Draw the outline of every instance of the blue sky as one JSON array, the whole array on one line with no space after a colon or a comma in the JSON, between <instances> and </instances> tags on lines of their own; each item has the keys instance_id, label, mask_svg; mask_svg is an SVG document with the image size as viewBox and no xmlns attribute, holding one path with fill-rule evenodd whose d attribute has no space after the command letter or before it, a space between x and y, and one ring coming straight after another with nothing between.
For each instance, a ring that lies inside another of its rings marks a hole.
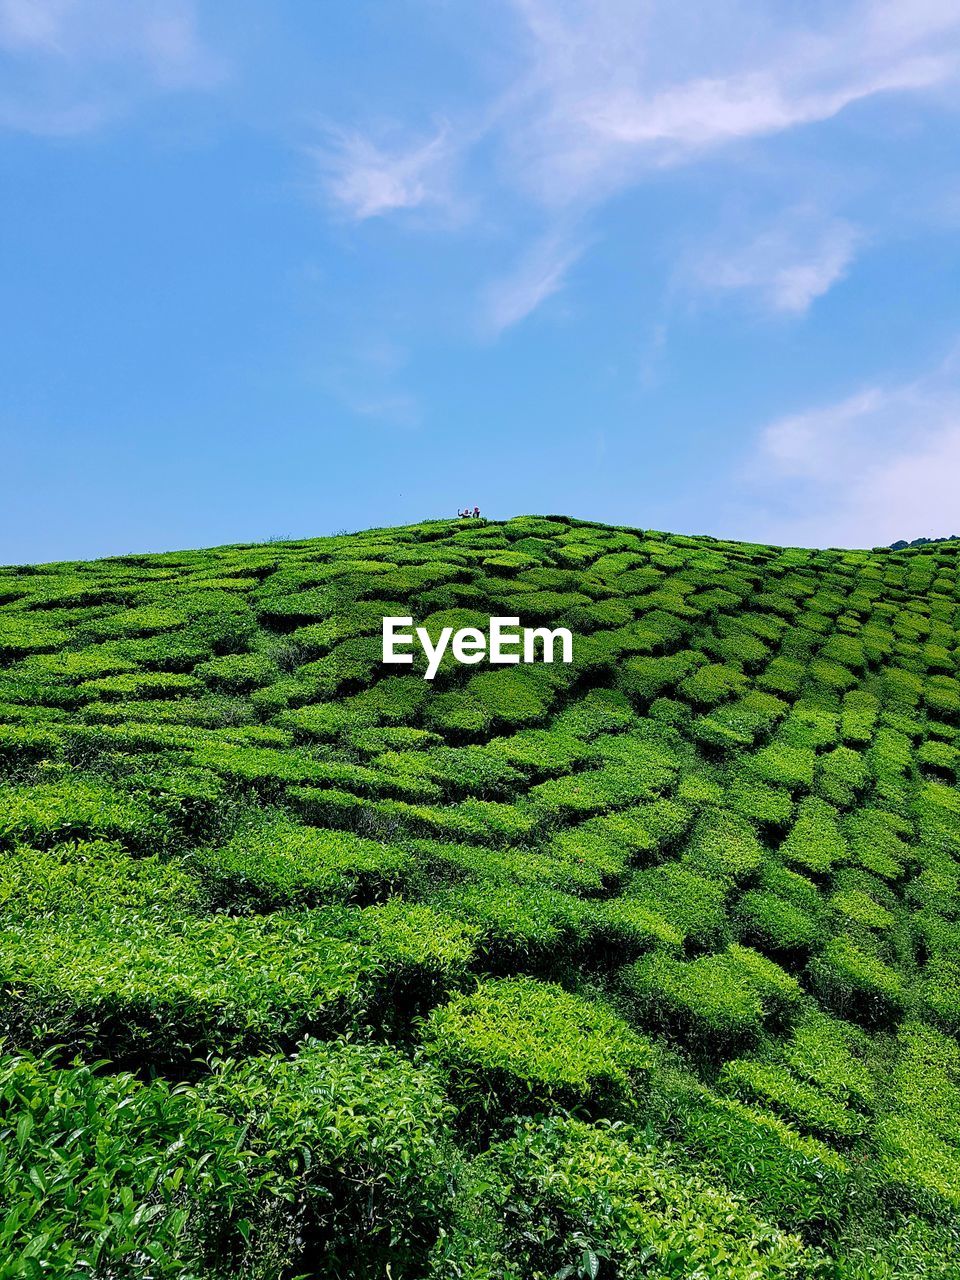
<instances>
[{"instance_id":1,"label":"blue sky","mask_svg":"<svg viewBox=\"0 0 960 1280\"><path fill-rule=\"evenodd\" d=\"M492 516L548 511L653 528L810 545L863 545L960 532L960 11L955 0L668 3L664 0L328 0L322 5L277 0L0 0L0 562L33 561L307 535L412 521L477 503Z\"/></svg>"}]
</instances>

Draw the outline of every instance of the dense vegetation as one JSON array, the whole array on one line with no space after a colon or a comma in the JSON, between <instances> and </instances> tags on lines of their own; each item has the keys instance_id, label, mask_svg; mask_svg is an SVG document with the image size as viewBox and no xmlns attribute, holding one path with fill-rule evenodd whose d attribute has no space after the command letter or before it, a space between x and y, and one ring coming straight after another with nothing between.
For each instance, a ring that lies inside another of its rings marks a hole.
<instances>
[{"instance_id":1,"label":"dense vegetation","mask_svg":"<svg viewBox=\"0 0 960 1280\"><path fill-rule=\"evenodd\" d=\"M0 570L0 1277L387 1277L397 1280L762 1280L767 1277L881 1280L960 1276L960 727L958 547L946 543L910 551L806 551L614 529L554 517L434 523L352 536ZM410 614L429 627L483 625L491 613L570 627L575 663L492 669L445 660L434 683L379 662L382 615Z\"/></svg>"}]
</instances>

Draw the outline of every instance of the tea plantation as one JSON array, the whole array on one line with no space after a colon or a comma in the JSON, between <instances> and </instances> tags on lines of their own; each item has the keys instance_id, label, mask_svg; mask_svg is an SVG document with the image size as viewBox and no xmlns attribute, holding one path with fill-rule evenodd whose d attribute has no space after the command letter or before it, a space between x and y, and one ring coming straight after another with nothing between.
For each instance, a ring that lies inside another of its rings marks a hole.
<instances>
[{"instance_id":1,"label":"tea plantation","mask_svg":"<svg viewBox=\"0 0 960 1280\"><path fill-rule=\"evenodd\" d=\"M441 521L324 539L0 569L0 1277L394 1280L943 1280L960 1276L960 549L951 541L898 551L805 551L529 517L498 523ZM380 662L382 616L411 615L434 634L508 615L573 631L575 662L499 667L443 661L436 679Z\"/></svg>"}]
</instances>

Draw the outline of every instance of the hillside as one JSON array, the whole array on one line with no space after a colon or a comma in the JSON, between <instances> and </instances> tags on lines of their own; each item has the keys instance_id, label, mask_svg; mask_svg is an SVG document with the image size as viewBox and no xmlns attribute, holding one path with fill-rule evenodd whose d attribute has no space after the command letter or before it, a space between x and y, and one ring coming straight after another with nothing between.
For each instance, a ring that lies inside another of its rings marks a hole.
<instances>
[{"instance_id":1,"label":"hillside","mask_svg":"<svg viewBox=\"0 0 960 1280\"><path fill-rule=\"evenodd\" d=\"M960 1276L960 729L958 545L947 542L904 551L809 551L617 529L549 516L494 523L440 521L331 538L0 570L0 1143L1 1277L387 1277L397 1280L759 1280L769 1276L870 1280ZM437 677L381 663L381 617L407 614L430 629L481 625L498 613L572 630L575 662L500 668L443 660Z\"/></svg>"}]
</instances>

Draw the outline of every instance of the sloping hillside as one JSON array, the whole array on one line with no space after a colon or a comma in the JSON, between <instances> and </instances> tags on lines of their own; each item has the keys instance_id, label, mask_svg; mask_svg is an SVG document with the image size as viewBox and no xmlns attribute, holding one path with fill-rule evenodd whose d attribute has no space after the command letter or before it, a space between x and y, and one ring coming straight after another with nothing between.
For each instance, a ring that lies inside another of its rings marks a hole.
<instances>
[{"instance_id":1,"label":"sloping hillside","mask_svg":"<svg viewBox=\"0 0 960 1280\"><path fill-rule=\"evenodd\" d=\"M479 1280L816 1277L864 1280L960 1276L960 835L957 545L893 552L787 550L531 517L490 524L445 521L341 537L0 570L0 1132L1 1276L380 1277ZM411 615L431 630L487 624L490 614L571 628L575 662L512 667L462 666L447 654L436 677L380 663L382 616Z\"/></svg>"}]
</instances>

